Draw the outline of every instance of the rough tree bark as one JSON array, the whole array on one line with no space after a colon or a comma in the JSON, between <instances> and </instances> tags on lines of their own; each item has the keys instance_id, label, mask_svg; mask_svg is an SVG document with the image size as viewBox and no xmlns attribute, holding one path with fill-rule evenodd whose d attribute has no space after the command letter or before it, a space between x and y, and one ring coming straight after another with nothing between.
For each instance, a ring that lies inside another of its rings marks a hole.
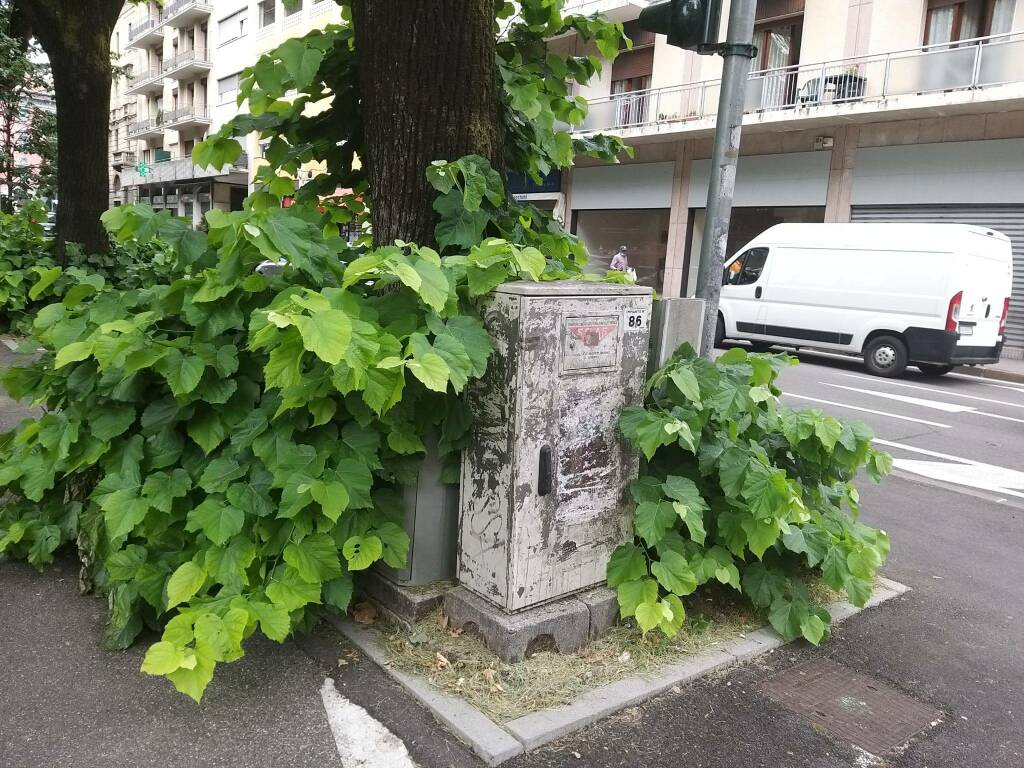
<instances>
[{"instance_id":1,"label":"rough tree bark","mask_svg":"<svg viewBox=\"0 0 1024 768\"><path fill-rule=\"evenodd\" d=\"M494 0L353 0L352 7L366 145L366 161L372 196L371 214L375 240L381 245L399 239L424 244L433 244L436 215L431 206L437 194L425 179L425 170L432 160L452 160L471 153L487 157L497 169L501 151L497 74L495 64Z\"/></svg>"},{"instance_id":2,"label":"rough tree bark","mask_svg":"<svg viewBox=\"0 0 1024 768\"><path fill-rule=\"evenodd\" d=\"M18 7L28 20L31 30L49 57L53 79L57 113L58 149L58 176L57 253L63 259L67 242L80 243L89 254L108 251L108 238L100 222L100 215L108 208L108 139L109 107L112 72L110 38L125 0L18 0Z\"/></svg>"}]
</instances>

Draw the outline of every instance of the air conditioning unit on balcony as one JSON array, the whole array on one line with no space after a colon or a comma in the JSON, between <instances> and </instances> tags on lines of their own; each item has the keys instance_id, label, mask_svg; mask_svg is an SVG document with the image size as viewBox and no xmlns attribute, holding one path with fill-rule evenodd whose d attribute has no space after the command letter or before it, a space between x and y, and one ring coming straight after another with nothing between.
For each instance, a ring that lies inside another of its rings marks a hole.
<instances>
[{"instance_id":1,"label":"air conditioning unit on balcony","mask_svg":"<svg viewBox=\"0 0 1024 768\"><path fill-rule=\"evenodd\" d=\"M162 195L155 195L151 198L153 206L162 206L164 203L165 197Z\"/></svg>"},{"instance_id":2,"label":"air conditioning unit on balcony","mask_svg":"<svg viewBox=\"0 0 1024 768\"><path fill-rule=\"evenodd\" d=\"M178 202L178 194L165 195L164 201L166 205L176 205Z\"/></svg>"},{"instance_id":3,"label":"air conditioning unit on balcony","mask_svg":"<svg viewBox=\"0 0 1024 768\"><path fill-rule=\"evenodd\" d=\"M201 203L211 203L211 197L210 193L198 193L198 201Z\"/></svg>"},{"instance_id":4,"label":"air conditioning unit on balcony","mask_svg":"<svg viewBox=\"0 0 1024 768\"><path fill-rule=\"evenodd\" d=\"M194 201L194 195L190 194L184 194L180 196L180 201L184 204L192 204Z\"/></svg>"}]
</instances>

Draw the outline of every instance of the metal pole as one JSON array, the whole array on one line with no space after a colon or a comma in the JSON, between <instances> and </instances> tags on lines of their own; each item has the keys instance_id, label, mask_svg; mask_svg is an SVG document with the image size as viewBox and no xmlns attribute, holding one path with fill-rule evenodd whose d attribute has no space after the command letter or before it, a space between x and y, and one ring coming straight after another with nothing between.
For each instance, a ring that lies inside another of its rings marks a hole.
<instances>
[{"instance_id":1,"label":"metal pole","mask_svg":"<svg viewBox=\"0 0 1024 768\"><path fill-rule=\"evenodd\" d=\"M752 44L756 0L732 0L725 45L721 53L724 59L711 168L711 173L697 282L696 296L704 299L704 320L700 354L710 359L714 346L723 264L727 242L734 193L747 79L750 69L750 49L743 48Z\"/></svg>"}]
</instances>

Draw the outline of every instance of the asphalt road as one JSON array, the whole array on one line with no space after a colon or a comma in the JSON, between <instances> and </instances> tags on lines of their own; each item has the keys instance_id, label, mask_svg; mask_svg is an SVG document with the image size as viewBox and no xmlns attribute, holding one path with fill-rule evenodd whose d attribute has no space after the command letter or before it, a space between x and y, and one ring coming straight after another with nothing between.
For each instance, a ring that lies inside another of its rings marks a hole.
<instances>
[{"instance_id":1,"label":"asphalt road","mask_svg":"<svg viewBox=\"0 0 1024 768\"><path fill-rule=\"evenodd\" d=\"M805 766L809 768L880 765L892 768L1018 768L1024 764L1024 581L1017 575L1024 571L1024 387L958 377L927 379L912 372L896 382L865 376L855 362L806 355L802 365L785 371L781 381L788 402L866 421L897 459L898 474L878 487L865 483L862 492L864 521L889 531L893 551L883 573L911 587L906 595L846 620L820 650L798 642L719 676L691 684L508 763L513 768L568 766L671 768L678 766ZM251 643L245 658L222 669L201 708L174 692L167 683L138 673L142 649L108 655L99 648L105 606L99 599L78 596L73 562L66 560L42 575L19 563L0 563L0 767L43 768L50 766L309 766L342 766L319 692L328 676L346 699L363 707L403 742L420 768L477 766L481 763L330 628L281 647L268 642ZM889 685L942 713L942 723L877 762L773 702L762 692L765 681L804 660L824 657ZM0 419L6 426L27 413L0 398Z\"/></svg>"}]
</instances>

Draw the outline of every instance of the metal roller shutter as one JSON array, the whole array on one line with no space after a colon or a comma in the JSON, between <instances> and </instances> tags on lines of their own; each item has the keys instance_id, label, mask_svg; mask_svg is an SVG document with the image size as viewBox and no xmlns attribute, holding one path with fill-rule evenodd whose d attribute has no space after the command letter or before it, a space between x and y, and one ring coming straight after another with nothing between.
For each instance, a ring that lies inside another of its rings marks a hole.
<instances>
[{"instance_id":1,"label":"metal roller shutter","mask_svg":"<svg viewBox=\"0 0 1024 768\"><path fill-rule=\"evenodd\" d=\"M986 227L1003 233L1011 239L1014 262L1012 294L1006 329L1004 354L1008 357L1021 358L1024 354L1024 205L911 205L907 206L854 206L851 211L851 222L901 222L930 223L935 222L968 224Z\"/></svg>"}]
</instances>

